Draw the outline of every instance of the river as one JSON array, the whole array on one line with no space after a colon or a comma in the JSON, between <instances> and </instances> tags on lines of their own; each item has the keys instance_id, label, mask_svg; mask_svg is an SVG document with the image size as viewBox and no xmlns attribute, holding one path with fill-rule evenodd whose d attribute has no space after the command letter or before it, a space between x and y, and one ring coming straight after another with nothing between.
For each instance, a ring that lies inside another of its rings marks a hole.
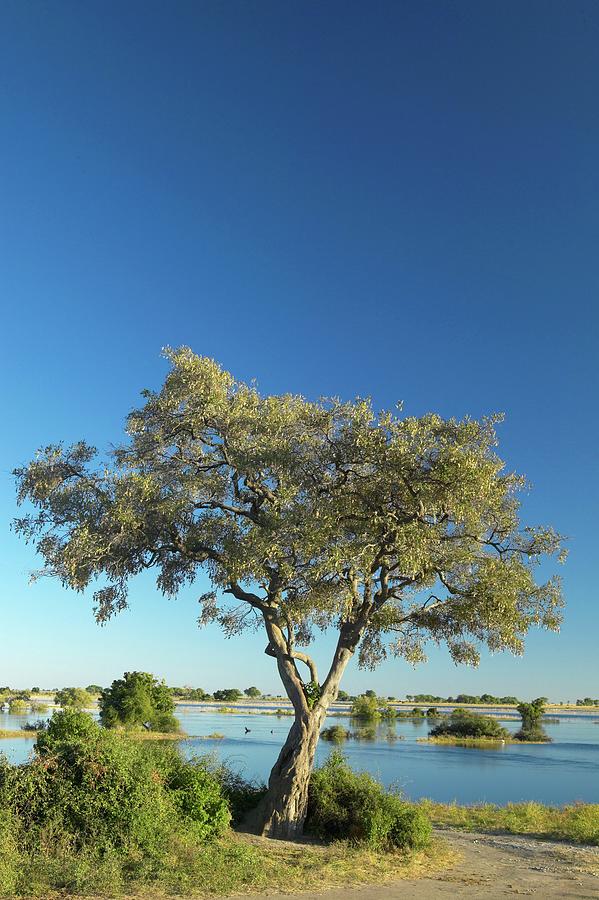
<instances>
[{"instance_id":1,"label":"river","mask_svg":"<svg viewBox=\"0 0 599 900\"><path fill-rule=\"evenodd\" d=\"M508 745L491 749L479 749L418 743L417 738L426 737L429 727L426 720L399 720L390 727L378 727L375 740L350 740L343 744L343 750L353 768L370 771L388 786L395 785L410 799L427 797L437 801L466 803L489 802L500 804L532 800L550 804L562 804L580 801L599 804L599 716L560 716L559 723L549 721L545 727L553 742L545 745ZM180 706L177 713L183 729L190 737L181 744L186 754L212 753L246 778L261 781L265 780L289 728L291 719L255 712L227 715L205 707ZM33 739L0 740L0 750L13 762L25 761L32 751ZM18 729L26 721L37 717L0 714L0 729ZM321 741L317 753L317 763L325 760L334 745ZM330 718L327 723L353 728L347 716ZM511 731L517 730L518 722L501 723ZM206 739L215 732L225 736L221 739Z\"/></svg>"}]
</instances>

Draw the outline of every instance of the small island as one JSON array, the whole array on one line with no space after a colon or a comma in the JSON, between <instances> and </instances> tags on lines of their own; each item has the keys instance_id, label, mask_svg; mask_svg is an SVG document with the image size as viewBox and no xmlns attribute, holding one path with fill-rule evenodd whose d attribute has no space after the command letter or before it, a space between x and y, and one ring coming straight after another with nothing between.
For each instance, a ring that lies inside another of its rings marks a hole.
<instances>
[{"instance_id":1,"label":"small island","mask_svg":"<svg viewBox=\"0 0 599 900\"><path fill-rule=\"evenodd\" d=\"M541 723L545 708L545 698L538 698L529 703L520 703L517 708L522 720L522 726L519 731L513 734L503 727L497 719L490 716L478 714L469 710L456 709L431 730L427 738L421 738L418 742L477 747L523 743L536 744L549 743L551 739L544 730Z\"/></svg>"}]
</instances>

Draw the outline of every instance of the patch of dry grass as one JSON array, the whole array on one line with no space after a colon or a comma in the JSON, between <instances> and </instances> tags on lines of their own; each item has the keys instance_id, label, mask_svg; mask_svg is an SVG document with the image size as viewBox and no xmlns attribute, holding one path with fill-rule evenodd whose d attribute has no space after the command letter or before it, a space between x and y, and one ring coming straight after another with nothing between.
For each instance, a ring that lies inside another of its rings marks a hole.
<instances>
[{"instance_id":1,"label":"patch of dry grass","mask_svg":"<svg viewBox=\"0 0 599 900\"><path fill-rule=\"evenodd\" d=\"M36 731L26 731L19 729L15 730L5 729L0 729L0 739L27 738L31 739L36 737Z\"/></svg>"}]
</instances>

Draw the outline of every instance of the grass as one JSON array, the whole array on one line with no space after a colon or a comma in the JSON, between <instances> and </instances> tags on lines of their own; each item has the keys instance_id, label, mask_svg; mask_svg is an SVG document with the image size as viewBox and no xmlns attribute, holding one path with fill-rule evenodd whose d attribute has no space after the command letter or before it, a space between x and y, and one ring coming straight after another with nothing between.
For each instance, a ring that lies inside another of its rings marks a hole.
<instances>
[{"instance_id":1,"label":"grass","mask_svg":"<svg viewBox=\"0 0 599 900\"><path fill-rule=\"evenodd\" d=\"M26 738L31 739L36 737L36 732L32 731L28 731L20 729L16 730L4 729L0 729L0 739Z\"/></svg>"},{"instance_id":2,"label":"grass","mask_svg":"<svg viewBox=\"0 0 599 900\"><path fill-rule=\"evenodd\" d=\"M135 731L127 732L128 736L137 741L152 740L169 741L178 741L187 739L190 736L186 733L181 731L177 732L156 732L144 730L142 731Z\"/></svg>"},{"instance_id":3,"label":"grass","mask_svg":"<svg viewBox=\"0 0 599 900\"><path fill-rule=\"evenodd\" d=\"M439 737L417 738L417 743L422 743L479 748L494 748L502 746L502 739L495 738L475 737L467 737L437 736ZM504 740L503 743L520 743L513 741L508 741Z\"/></svg>"},{"instance_id":4,"label":"grass","mask_svg":"<svg viewBox=\"0 0 599 900\"><path fill-rule=\"evenodd\" d=\"M439 841L426 851L416 853L400 852L376 852L342 843L323 845L288 842L232 833L218 841L201 847L176 841L168 849L170 862L161 869L159 881L152 877L151 866L145 875L139 860L107 854L103 856L66 853L47 856L43 851L21 858L17 881L11 893L13 897L42 897L48 900L71 895L94 897L132 897L155 898L183 895L192 898L207 898L233 894L292 893L374 883L379 884L406 878L423 877L451 865L456 860L456 853ZM131 879L131 868L138 876Z\"/></svg>"},{"instance_id":5,"label":"grass","mask_svg":"<svg viewBox=\"0 0 599 900\"><path fill-rule=\"evenodd\" d=\"M506 745L527 745L534 744L545 745L549 741L529 741L510 738L505 739L488 737L460 737L447 735L434 737L420 738L415 739L419 743L429 743L433 744L485 748L489 748Z\"/></svg>"},{"instance_id":6,"label":"grass","mask_svg":"<svg viewBox=\"0 0 599 900\"><path fill-rule=\"evenodd\" d=\"M536 802L520 803L512 803L502 807L491 804L468 806L453 804L441 804L425 799L420 803L435 825L448 826L469 831L498 831L599 846L599 804L586 804L582 803L559 807L546 806Z\"/></svg>"}]
</instances>

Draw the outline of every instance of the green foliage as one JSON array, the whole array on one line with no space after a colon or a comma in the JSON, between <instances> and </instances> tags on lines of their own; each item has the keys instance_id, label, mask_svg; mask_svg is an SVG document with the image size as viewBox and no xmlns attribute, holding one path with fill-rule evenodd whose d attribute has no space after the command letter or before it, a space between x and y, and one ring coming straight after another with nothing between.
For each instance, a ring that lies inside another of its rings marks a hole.
<instances>
[{"instance_id":1,"label":"green foliage","mask_svg":"<svg viewBox=\"0 0 599 900\"><path fill-rule=\"evenodd\" d=\"M88 709L94 705L94 697L86 689L74 687L66 687L56 692L54 699L55 704L63 708Z\"/></svg>"},{"instance_id":2,"label":"green foliage","mask_svg":"<svg viewBox=\"0 0 599 900\"><path fill-rule=\"evenodd\" d=\"M547 701L546 697L539 697L529 703L522 702L516 707L522 719L522 728L514 735L514 739L522 742L543 743L550 742L551 738L546 733L541 724Z\"/></svg>"},{"instance_id":3,"label":"green foliage","mask_svg":"<svg viewBox=\"0 0 599 900\"><path fill-rule=\"evenodd\" d=\"M25 765L12 766L0 756L0 896L37 895L45 897L59 893L115 896L129 891L129 885L159 882L168 893L192 893L199 883L210 892L230 893L258 877L257 858L251 848L221 841L230 820L227 777L208 760L184 761L174 748L133 741L123 733L104 730L86 713L68 709L53 716L46 734L39 736L33 760Z\"/></svg>"},{"instance_id":4,"label":"green foliage","mask_svg":"<svg viewBox=\"0 0 599 900\"><path fill-rule=\"evenodd\" d=\"M86 691L93 696L99 696L103 690L102 686L95 684L91 684L86 687Z\"/></svg>"},{"instance_id":5,"label":"green foliage","mask_svg":"<svg viewBox=\"0 0 599 900\"><path fill-rule=\"evenodd\" d=\"M312 709L319 700L322 694L321 686L316 681L312 681L306 684L303 684L303 691L307 701L308 708Z\"/></svg>"},{"instance_id":6,"label":"green foliage","mask_svg":"<svg viewBox=\"0 0 599 900\"><path fill-rule=\"evenodd\" d=\"M527 730L539 726L545 711L546 698L538 698L528 703L523 701L517 706L517 710L522 719L522 727Z\"/></svg>"},{"instance_id":7,"label":"green foliage","mask_svg":"<svg viewBox=\"0 0 599 900\"><path fill-rule=\"evenodd\" d=\"M472 806L463 806L455 804L440 804L426 799L420 804L427 815L436 824L476 831L502 831L514 834L530 834L540 837L572 841L577 843L599 845L599 804L587 804L581 803L557 807L546 806L537 802L519 803L509 803L504 806L488 804Z\"/></svg>"},{"instance_id":8,"label":"green foliage","mask_svg":"<svg viewBox=\"0 0 599 900\"><path fill-rule=\"evenodd\" d=\"M11 698L9 701L9 712L14 715L17 714L24 714L28 711L29 705L27 701L19 698Z\"/></svg>"},{"instance_id":9,"label":"green foliage","mask_svg":"<svg viewBox=\"0 0 599 900\"><path fill-rule=\"evenodd\" d=\"M430 820L418 809L394 794L386 792L382 785L367 773L353 773L342 754L337 751L332 754L324 765L313 772L309 788L308 829L322 838L330 840L347 840L357 843L363 843L373 849L422 849L430 843L431 831Z\"/></svg>"},{"instance_id":10,"label":"green foliage","mask_svg":"<svg viewBox=\"0 0 599 900\"><path fill-rule=\"evenodd\" d=\"M19 868L19 858L18 831L11 810L4 806L0 806L0 896L8 896L13 893L18 882ZM0 785L7 764L0 757Z\"/></svg>"},{"instance_id":11,"label":"green foliage","mask_svg":"<svg viewBox=\"0 0 599 900\"><path fill-rule=\"evenodd\" d=\"M134 728L146 724L155 732L176 732L179 727L174 715L175 706L170 689L164 683L157 680L152 674L143 672L127 672L122 679L116 679L110 687L102 690L99 701L100 719L104 726L110 728L120 726Z\"/></svg>"},{"instance_id":12,"label":"green foliage","mask_svg":"<svg viewBox=\"0 0 599 900\"><path fill-rule=\"evenodd\" d=\"M39 719L33 722L28 722L22 725L21 728L22 731L37 733L41 732L46 730L48 724L45 720Z\"/></svg>"},{"instance_id":13,"label":"green foliage","mask_svg":"<svg viewBox=\"0 0 599 900\"><path fill-rule=\"evenodd\" d=\"M343 690L339 690L338 692L337 699L338 701L345 702L351 699L349 693Z\"/></svg>"},{"instance_id":14,"label":"green foliage","mask_svg":"<svg viewBox=\"0 0 599 900\"><path fill-rule=\"evenodd\" d=\"M230 823L231 815L220 784L204 759L197 757L191 761L183 759L177 750L170 748L170 753L163 748L160 763L165 776L165 785L181 819L192 828L195 835L203 841L223 833Z\"/></svg>"},{"instance_id":15,"label":"green foliage","mask_svg":"<svg viewBox=\"0 0 599 900\"><path fill-rule=\"evenodd\" d=\"M371 695L364 694L355 698L352 704L350 712L351 717L356 719L374 721L380 719L379 702L375 694Z\"/></svg>"},{"instance_id":16,"label":"green foliage","mask_svg":"<svg viewBox=\"0 0 599 900\"><path fill-rule=\"evenodd\" d=\"M559 552L559 538L551 528L520 527L518 494L525 480L506 470L495 452L497 417L479 421L446 419L432 413L418 418L375 412L367 400L310 402L296 395L261 397L255 387L238 382L214 362L183 348L165 352L171 369L161 390L144 392L144 405L128 416L126 442L102 458L85 443L45 446L30 464L16 470L19 503L29 502L34 508L14 523L17 532L34 541L45 562L44 572L58 577L63 584L82 591L97 577L108 577L108 585L95 591L96 615L101 622L126 606L129 580L152 565L157 569L159 589L172 596L204 567L221 596L205 594L201 622L218 621L228 636L254 623L246 607L269 611L273 628L291 628L297 644L310 642L313 628L335 626L341 621L358 635L361 664L372 667L390 651L414 662L424 657L426 640L445 641L455 661L476 663L481 642L494 651L522 652L524 637L531 626L558 628L562 603L559 581L536 584L533 566L543 555ZM259 595L249 591L255 585L265 586Z\"/></svg>"},{"instance_id":17,"label":"green foliage","mask_svg":"<svg viewBox=\"0 0 599 900\"><path fill-rule=\"evenodd\" d=\"M244 694L248 697L252 699L256 699L261 697L262 695L261 691L255 686L251 686L244 690Z\"/></svg>"},{"instance_id":18,"label":"green foliage","mask_svg":"<svg viewBox=\"0 0 599 900\"><path fill-rule=\"evenodd\" d=\"M455 710L449 718L443 721L430 731L430 737L436 737L451 736L459 738L490 738L500 740L510 739L510 733L495 719L464 710Z\"/></svg>"},{"instance_id":19,"label":"green foliage","mask_svg":"<svg viewBox=\"0 0 599 900\"><path fill-rule=\"evenodd\" d=\"M185 762L173 747L149 747L102 728L86 713L68 709L53 716L46 731L37 737L34 760L23 766L4 766L0 772L0 805L9 810L18 826L18 833L27 846L43 846L58 841L69 847L105 852L135 848L151 857L159 857L171 834L178 829L203 841L224 833L230 819L228 807L217 780L201 760Z\"/></svg>"},{"instance_id":20,"label":"green foliage","mask_svg":"<svg viewBox=\"0 0 599 900\"><path fill-rule=\"evenodd\" d=\"M213 695L214 700L222 702L236 702L242 699L243 695L239 689L235 688L231 688L229 689L223 689L215 691Z\"/></svg>"},{"instance_id":21,"label":"green foliage","mask_svg":"<svg viewBox=\"0 0 599 900\"><path fill-rule=\"evenodd\" d=\"M375 722L381 719L392 720L397 717L397 712L386 700L377 697L374 692L367 692L353 700L350 712L351 717L358 720Z\"/></svg>"},{"instance_id":22,"label":"green foliage","mask_svg":"<svg viewBox=\"0 0 599 900\"><path fill-rule=\"evenodd\" d=\"M346 729L339 725L334 725L323 729L320 736L323 740L335 743L341 743L350 738L350 732Z\"/></svg>"},{"instance_id":23,"label":"green foliage","mask_svg":"<svg viewBox=\"0 0 599 900\"><path fill-rule=\"evenodd\" d=\"M170 690L173 697L179 700L198 701L203 701L210 698L212 696L199 687L195 688L191 687L171 687Z\"/></svg>"}]
</instances>

